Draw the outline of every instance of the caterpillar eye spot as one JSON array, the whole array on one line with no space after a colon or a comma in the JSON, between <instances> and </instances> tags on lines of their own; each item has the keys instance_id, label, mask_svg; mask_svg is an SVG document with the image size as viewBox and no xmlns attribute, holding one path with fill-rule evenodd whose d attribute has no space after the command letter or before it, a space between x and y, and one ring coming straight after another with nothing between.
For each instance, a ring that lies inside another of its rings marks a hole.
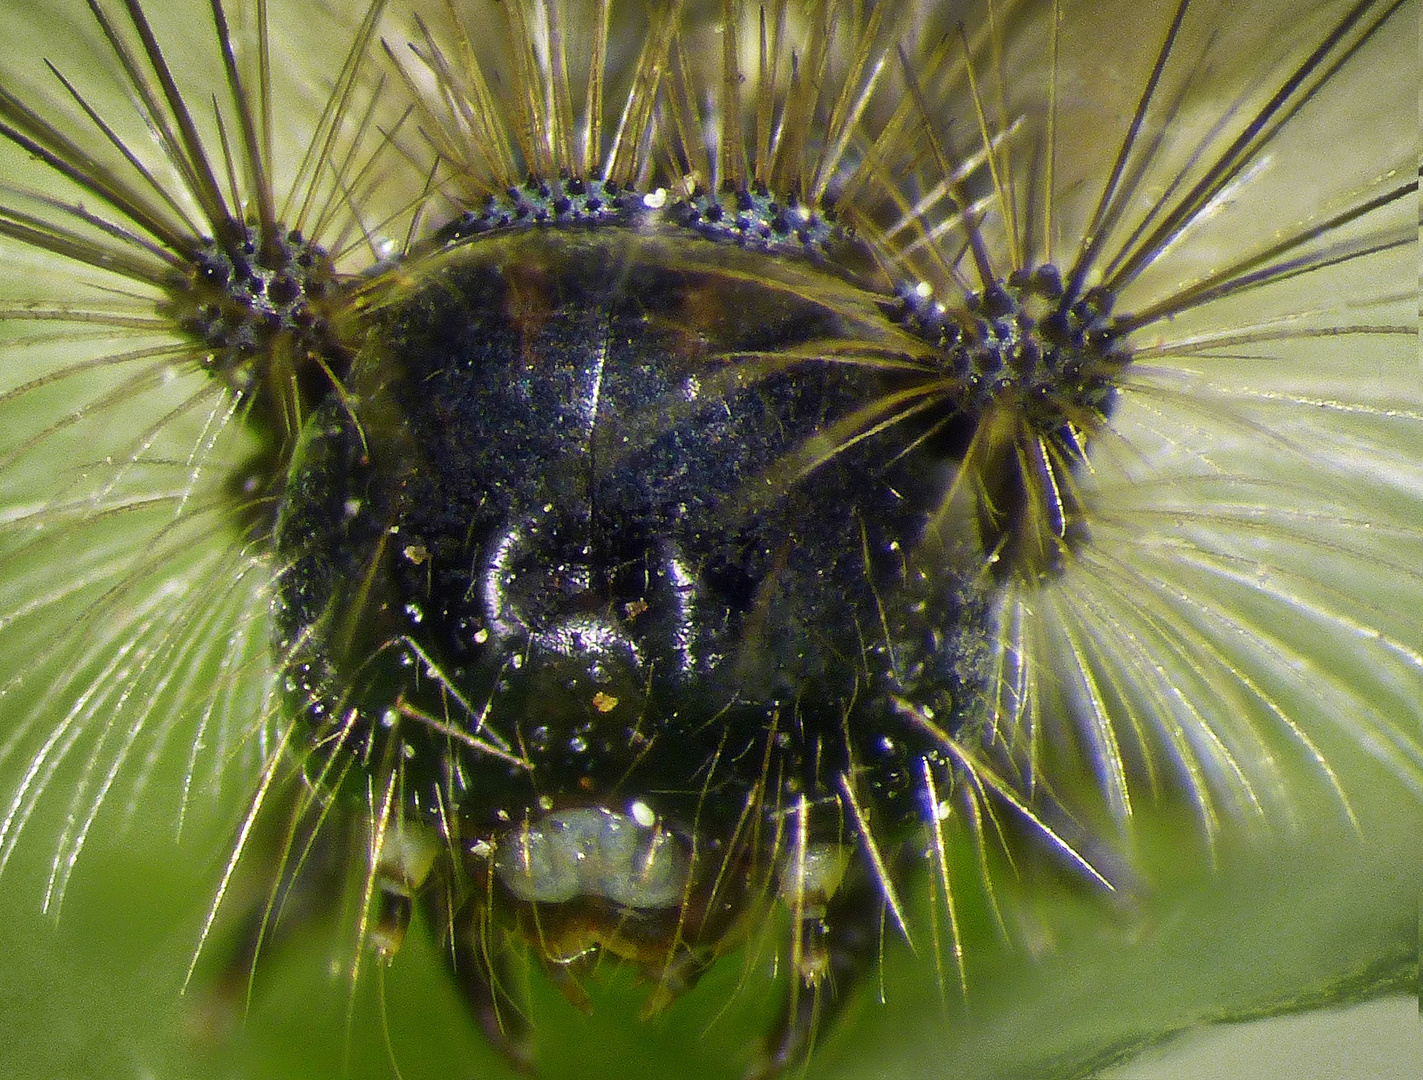
<instances>
[{"instance_id":1,"label":"caterpillar eye spot","mask_svg":"<svg viewBox=\"0 0 1423 1080\"><path fill-rule=\"evenodd\" d=\"M209 904L184 924L188 1016L244 1074L447 1075L453 1061L563 1075L774 1075L825 1068L927 1075L1075 1075L1198 1020L1258 1012L1400 985L1398 867L1381 865L1423 828L1423 445L1416 351L1416 118L1395 100L1410 0L1218 2L677 4L375 0L350 13L277 0L96 0L71 12L6 10L16 37L0 86L0 899L37 874L54 911L125 820L140 838L222 817L221 857L191 860ZM282 1024L318 1010L293 961L327 928L340 945L316 961L346 1049L296 1037L258 1054L221 1034L291 992ZM1293 881L1349 863L1351 829L1368 837L1344 909ZM131 911L162 876L143 865L108 913ZM106 1013L67 1004L23 1031ZM1279 883L1250 861L1254 844L1283 860ZM1232 939L1271 955L1241 972ZM129 1034L89 1053L108 1072ZM1326 935L1350 937L1349 957L1321 957ZM135 997L96 981L118 1016ZM1168 995L1139 973L1172 964Z\"/></svg>"}]
</instances>

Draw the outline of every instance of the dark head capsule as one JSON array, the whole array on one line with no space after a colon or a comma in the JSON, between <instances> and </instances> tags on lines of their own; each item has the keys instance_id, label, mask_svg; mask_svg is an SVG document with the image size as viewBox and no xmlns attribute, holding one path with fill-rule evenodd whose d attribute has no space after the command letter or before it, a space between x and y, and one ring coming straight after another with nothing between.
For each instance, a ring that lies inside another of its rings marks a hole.
<instances>
[{"instance_id":1,"label":"dark head capsule","mask_svg":"<svg viewBox=\"0 0 1423 1080\"><path fill-rule=\"evenodd\" d=\"M455 246L431 257L416 286L388 299L341 396L332 396L309 422L287 488L278 530L278 634L286 684L308 746L306 773L340 799L341 778L396 777L399 825L443 854L414 891L438 907L458 898L435 924L455 926L454 962L484 973L483 1015L496 1015L503 959L484 926L515 927L575 997L578 965L604 951L636 962L656 985L654 1006L686 988L780 896L793 908L804 944L801 974L813 984L829 966L860 967L848 943L875 939L861 923L879 918L873 862L893 862L905 831L922 821L916 760L938 756L931 737L906 720L886 726L895 701L929 711L950 731L981 697L984 606L972 558L919 560L946 465L912 423L851 439L837 434L903 379L894 369L836 362L814 348L847 332L833 308L801 298L754 253L680 236L604 227L523 233ZM784 1019L783 1053L807 1038L810 1013ZM851 859L866 844L883 846L875 860Z\"/></svg>"}]
</instances>

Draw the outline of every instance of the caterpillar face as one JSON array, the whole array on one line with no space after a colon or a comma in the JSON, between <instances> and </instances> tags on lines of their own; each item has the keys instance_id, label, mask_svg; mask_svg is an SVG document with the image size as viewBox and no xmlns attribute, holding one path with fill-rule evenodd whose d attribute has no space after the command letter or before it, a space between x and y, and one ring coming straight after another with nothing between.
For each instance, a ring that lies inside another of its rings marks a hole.
<instances>
[{"instance_id":1,"label":"caterpillar face","mask_svg":"<svg viewBox=\"0 0 1423 1080\"><path fill-rule=\"evenodd\" d=\"M0 753L16 776L0 827L0 866L25 849L50 803L61 807L45 902L57 903L104 807L173 786L180 813L210 775L244 778L240 822L205 926L195 989L210 1021L241 1014L266 962L345 909L349 995L427 934L479 1030L518 1066L561 1053L533 1021L542 985L587 1008L616 961L639 976L642 1016L676 1011L701 982L778 972L747 1037L710 1055L722 1069L767 1075L800 1063L903 937L949 987L971 982L972 942L1012 898L1151 893L1183 846L1207 859L1253 824L1368 820L1368 775L1417 811L1422 573L1414 272L1416 132L1375 97L1410 5L1367 2L1250 18L1190 3L1157 11L837 4L650 11L614 4L367 8L289 71L276 58L299 13L208 6L197 38L185 5L91 4L78 49L108 77L58 64L0 88L0 131L15 150L0 216L8 254L1 628L11 711ZM1136 36L1088 63L1119 18ZM1326 136L1352 148L1318 160Z\"/></svg>"}]
</instances>

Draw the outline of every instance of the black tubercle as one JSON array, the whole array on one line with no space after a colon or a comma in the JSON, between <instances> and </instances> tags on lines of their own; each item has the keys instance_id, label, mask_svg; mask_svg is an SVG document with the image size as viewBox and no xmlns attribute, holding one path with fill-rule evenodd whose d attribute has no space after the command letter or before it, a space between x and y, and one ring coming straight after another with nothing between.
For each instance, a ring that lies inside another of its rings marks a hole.
<instances>
[{"instance_id":1,"label":"black tubercle","mask_svg":"<svg viewBox=\"0 0 1423 1080\"><path fill-rule=\"evenodd\" d=\"M1124 331L1112 320L1112 294L1099 288L1078 295L1066 289L1055 265L1020 270L951 306L939 301L926 286L902 285L882 306L885 315L930 346L924 362L936 371L944 416L937 437L946 455L962 462L960 488L972 502L979 540L995 579L1046 580L1060 573L1088 536L1087 517L1079 484L1089 445L1107 428L1116 402L1118 385L1133 356Z\"/></svg>"},{"instance_id":2,"label":"black tubercle","mask_svg":"<svg viewBox=\"0 0 1423 1080\"><path fill-rule=\"evenodd\" d=\"M271 376L272 352L282 342L299 377L315 383L303 397L313 405L330 386L329 377L319 374L319 365L307 363L308 354L318 356L339 376L344 350L336 343L327 311L338 295L337 277L330 254L296 230L278 230L274 236L264 238L256 226L233 224L224 237L206 241L191 257L191 269L171 290L170 308L177 324L211 350L207 363L244 398L261 397L257 384Z\"/></svg>"},{"instance_id":3,"label":"black tubercle","mask_svg":"<svg viewBox=\"0 0 1423 1080\"><path fill-rule=\"evenodd\" d=\"M891 306L890 316L940 351L942 366L951 372L961 387L959 403L966 414L974 415L1016 393L1030 420L1047 432L1065 423L1070 412L1109 417L1115 397L1115 383L1132 357L1111 320L1111 294L1097 289L1080 296L1067 296L1057 267L1047 264L1014 273L1004 282L965 297L962 309L952 310L938 304L933 296L906 284L897 290L897 304Z\"/></svg>"}]
</instances>

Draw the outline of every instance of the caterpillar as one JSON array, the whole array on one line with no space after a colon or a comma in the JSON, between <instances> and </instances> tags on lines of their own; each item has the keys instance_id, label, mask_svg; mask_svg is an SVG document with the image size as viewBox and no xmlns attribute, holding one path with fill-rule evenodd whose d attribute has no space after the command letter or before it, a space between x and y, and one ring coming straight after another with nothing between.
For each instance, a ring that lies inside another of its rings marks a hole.
<instances>
[{"instance_id":1,"label":"caterpillar","mask_svg":"<svg viewBox=\"0 0 1423 1080\"><path fill-rule=\"evenodd\" d=\"M692 1047L704 1072L772 1074L788 1067L1076 1076L1204 1014L1267 1008L1291 995L1399 986L1395 887L1378 890L1360 951L1283 989L1262 977L1142 1019L1030 1040L992 1057L992 939L1164 940L1147 914L1186 864L1230 864L1257 831L1272 854L1400 830L1419 815L1420 392L1416 342L1416 125L1398 88L1411 3L1116 6L1108 4L374 4L307 24L294 4L95 2L72 13L9 13L46 64L11 60L2 85L5 383L0 392L0 633L4 642L0 865L38 860L46 909L70 904L98 832L222 818L231 836L210 873L189 994L202 1031L262 1006L269 978L320 924L335 927L337 1041L328 1069L441 1073L472 1056L560 1073L620 1045L654 1075ZM417 1008L402 1014L396 973L422 947L444 999L462 1045L441 1064ZM601 1013L612 983L612 1020L582 1036L558 996ZM379 991L379 1037L355 1049L369 987ZM932 1039L891 1033L927 1001ZM855 1011L878 979L888 1020ZM857 1058L849 1024L883 1027ZM1386 840L1347 881L1397 856ZM982 1056L945 1061L957 1037Z\"/></svg>"}]
</instances>

